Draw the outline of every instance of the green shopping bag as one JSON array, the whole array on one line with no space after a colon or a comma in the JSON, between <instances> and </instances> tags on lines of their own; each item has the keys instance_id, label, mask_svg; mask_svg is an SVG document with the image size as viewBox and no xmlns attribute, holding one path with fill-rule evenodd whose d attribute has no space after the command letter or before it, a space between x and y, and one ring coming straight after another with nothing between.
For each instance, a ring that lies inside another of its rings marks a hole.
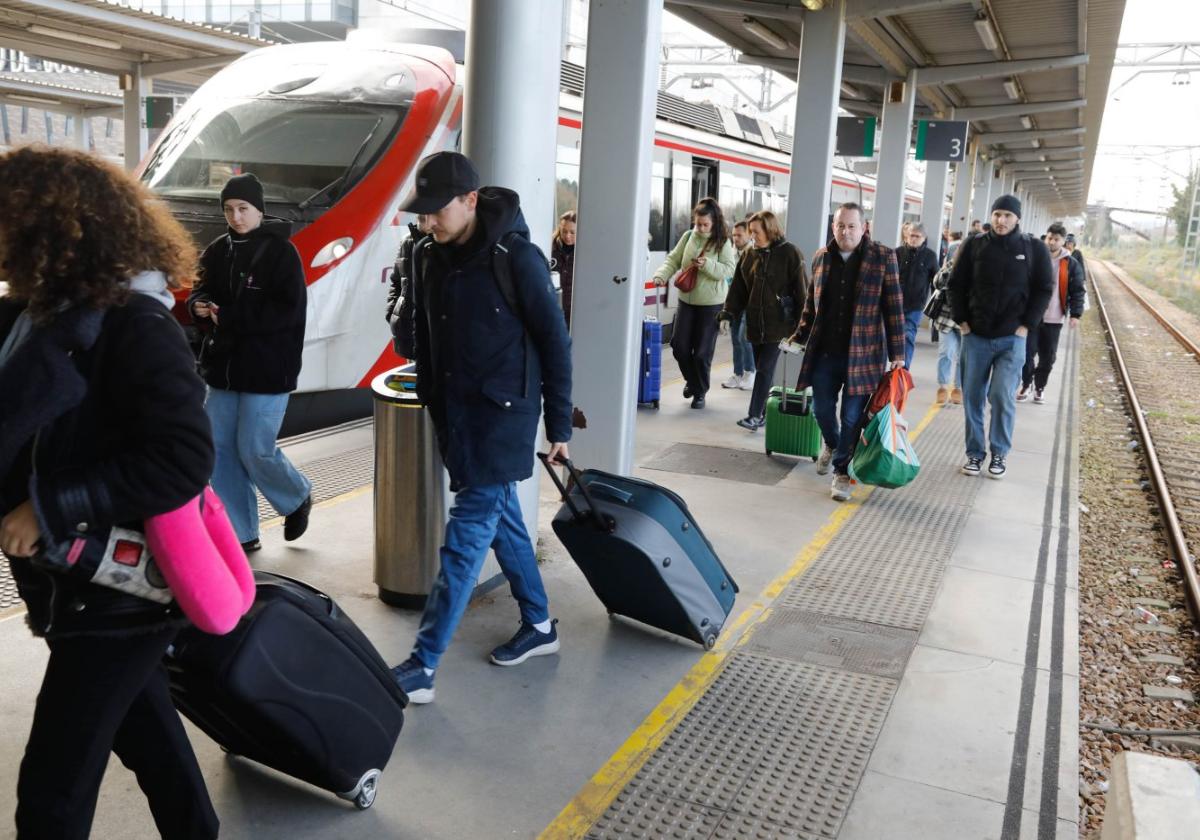
<instances>
[{"instance_id":1,"label":"green shopping bag","mask_svg":"<svg viewBox=\"0 0 1200 840\"><path fill-rule=\"evenodd\" d=\"M889 401L873 416L862 433L849 467L849 474L860 483L888 488L899 488L909 483L918 475L920 464L917 455L907 437L907 422Z\"/></svg>"}]
</instances>

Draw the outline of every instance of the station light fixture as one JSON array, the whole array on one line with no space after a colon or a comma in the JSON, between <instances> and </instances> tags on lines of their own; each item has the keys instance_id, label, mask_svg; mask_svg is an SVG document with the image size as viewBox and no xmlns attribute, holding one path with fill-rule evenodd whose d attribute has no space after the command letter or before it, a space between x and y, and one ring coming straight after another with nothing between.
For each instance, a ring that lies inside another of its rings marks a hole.
<instances>
[{"instance_id":1,"label":"station light fixture","mask_svg":"<svg viewBox=\"0 0 1200 840\"><path fill-rule=\"evenodd\" d=\"M1006 94L1010 99L1015 101L1020 99L1020 92L1014 79L1009 78L1003 83L1003 87Z\"/></svg>"},{"instance_id":2,"label":"station light fixture","mask_svg":"<svg viewBox=\"0 0 1200 840\"><path fill-rule=\"evenodd\" d=\"M747 16L743 18L742 25L745 30L776 49L782 50L787 48L788 44L786 40L759 21L752 17Z\"/></svg>"},{"instance_id":3,"label":"station light fixture","mask_svg":"<svg viewBox=\"0 0 1200 840\"><path fill-rule=\"evenodd\" d=\"M981 40L985 48L990 51L995 51L999 45L997 34L993 24L986 12L981 11L974 21L974 25Z\"/></svg>"},{"instance_id":4,"label":"station light fixture","mask_svg":"<svg viewBox=\"0 0 1200 840\"><path fill-rule=\"evenodd\" d=\"M852 98L862 98L862 94L860 90L855 87L851 84L843 81L840 88L843 95Z\"/></svg>"},{"instance_id":5,"label":"station light fixture","mask_svg":"<svg viewBox=\"0 0 1200 840\"><path fill-rule=\"evenodd\" d=\"M113 50L121 50L121 44L115 41L78 33L46 27L36 24L28 26L27 31L32 34Z\"/></svg>"},{"instance_id":6,"label":"station light fixture","mask_svg":"<svg viewBox=\"0 0 1200 840\"><path fill-rule=\"evenodd\" d=\"M11 100L40 105L60 105L59 100L27 95L17 94L10 94L7 98Z\"/></svg>"},{"instance_id":7,"label":"station light fixture","mask_svg":"<svg viewBox=\"0 0 1200 840\"><path fill-rule=\"evenodd\" d=\"M1031 118L1027 115L1021 117L1021 123L1023 127L1027 130L1033 129L1033 123Z\"/></svg>"},{"instance_id":8,"label":"station light fixture","mask_svg":"<svg viewBox=\"0 0 1200 840\"><path fill-rule=\"evenodd\" d=\"M807 9L811 11L819 11L823 9L825 5L825 0L801 0L802 5Z\"/></svg>"}]
</instances>

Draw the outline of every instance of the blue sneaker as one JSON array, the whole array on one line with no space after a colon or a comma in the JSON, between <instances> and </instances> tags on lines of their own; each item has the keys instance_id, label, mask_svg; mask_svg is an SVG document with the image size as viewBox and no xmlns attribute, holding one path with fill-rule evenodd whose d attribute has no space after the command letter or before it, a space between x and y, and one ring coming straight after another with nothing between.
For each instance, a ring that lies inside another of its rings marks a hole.
<instances>
[{"instance_id":1,"label":"blue sneaker","mask_svg":"<svg viewBox=\"0 0 1200 840\"><path fill-rule=\"evenodd\" d=\"M551 621L551 627L549 633L541 633L532 625L524 621L515 636L508 642L494 649L489 660L494 664L504 666L515 666L534 656L550 655L558 652L560 647L556 629L557 619Z\"/></svg>"},{"instance_id":2,"label":"blue sneaker","mask_svg":"<svg viewBox=\"0 0 1200 840\"><path fill-rule=\"evenodd\" d=\"M411 655L407 660L390 670L396 681L408 696L409 700L412 704L425 704L434 701L434 676L426 673L425 668L420 660Z\"/></svg>"}]
</instances>

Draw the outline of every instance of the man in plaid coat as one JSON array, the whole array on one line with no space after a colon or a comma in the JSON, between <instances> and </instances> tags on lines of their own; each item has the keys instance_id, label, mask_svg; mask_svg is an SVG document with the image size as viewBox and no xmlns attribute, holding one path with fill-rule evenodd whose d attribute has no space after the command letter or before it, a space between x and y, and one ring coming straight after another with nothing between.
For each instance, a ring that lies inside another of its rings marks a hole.
<instances>
[{"instance_id":1,"label":"man in plaid coat","mask_svg":"<svg viewBox=\"0 0 1200 840\"><path fill-rule=\"evenodd\" d=\"M806 346L797 388L813 387L813 408L825 445L817 464L817 474L826 475L832 466L834 473L831 492L832 499L845 502L852 495L848 467L861 414L885 369L904 366L904 328L903 297L895 251L866 237L863 209L856 203L841 204L833 219L834 241L814 255L812 278L797 331L790 341ZM841 417L836 416L839 392L841 396Z\"/></svg>"}]
</instances>

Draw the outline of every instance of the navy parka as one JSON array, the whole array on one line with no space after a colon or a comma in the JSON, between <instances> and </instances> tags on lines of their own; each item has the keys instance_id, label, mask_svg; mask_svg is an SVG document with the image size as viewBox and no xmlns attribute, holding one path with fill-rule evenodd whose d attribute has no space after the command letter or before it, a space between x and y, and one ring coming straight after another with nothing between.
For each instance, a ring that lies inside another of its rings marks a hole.
<instances>
[{"instance_id":1,"label":"navy parka","mask_svg":"<svg viewBox=\"0 0 1200 840\"><path fill-rule=\"evenodd\" d=\"M441 245L428 236L417 245L414 270L415 344L419 394L432 413L442 457L450 476L452 489L513 482L532 475L539 411L544 411L547 439L553 442L567 442L571 436L571 345L543 255L532 245L516 192L495 186L480 189L477 207L478 231L465 246ZM511 311L492 269L498 259L509 260L518 312ZM506 242L506 255L498 242L511 232L517 234Z\"/></svg>"}]
</instances>

